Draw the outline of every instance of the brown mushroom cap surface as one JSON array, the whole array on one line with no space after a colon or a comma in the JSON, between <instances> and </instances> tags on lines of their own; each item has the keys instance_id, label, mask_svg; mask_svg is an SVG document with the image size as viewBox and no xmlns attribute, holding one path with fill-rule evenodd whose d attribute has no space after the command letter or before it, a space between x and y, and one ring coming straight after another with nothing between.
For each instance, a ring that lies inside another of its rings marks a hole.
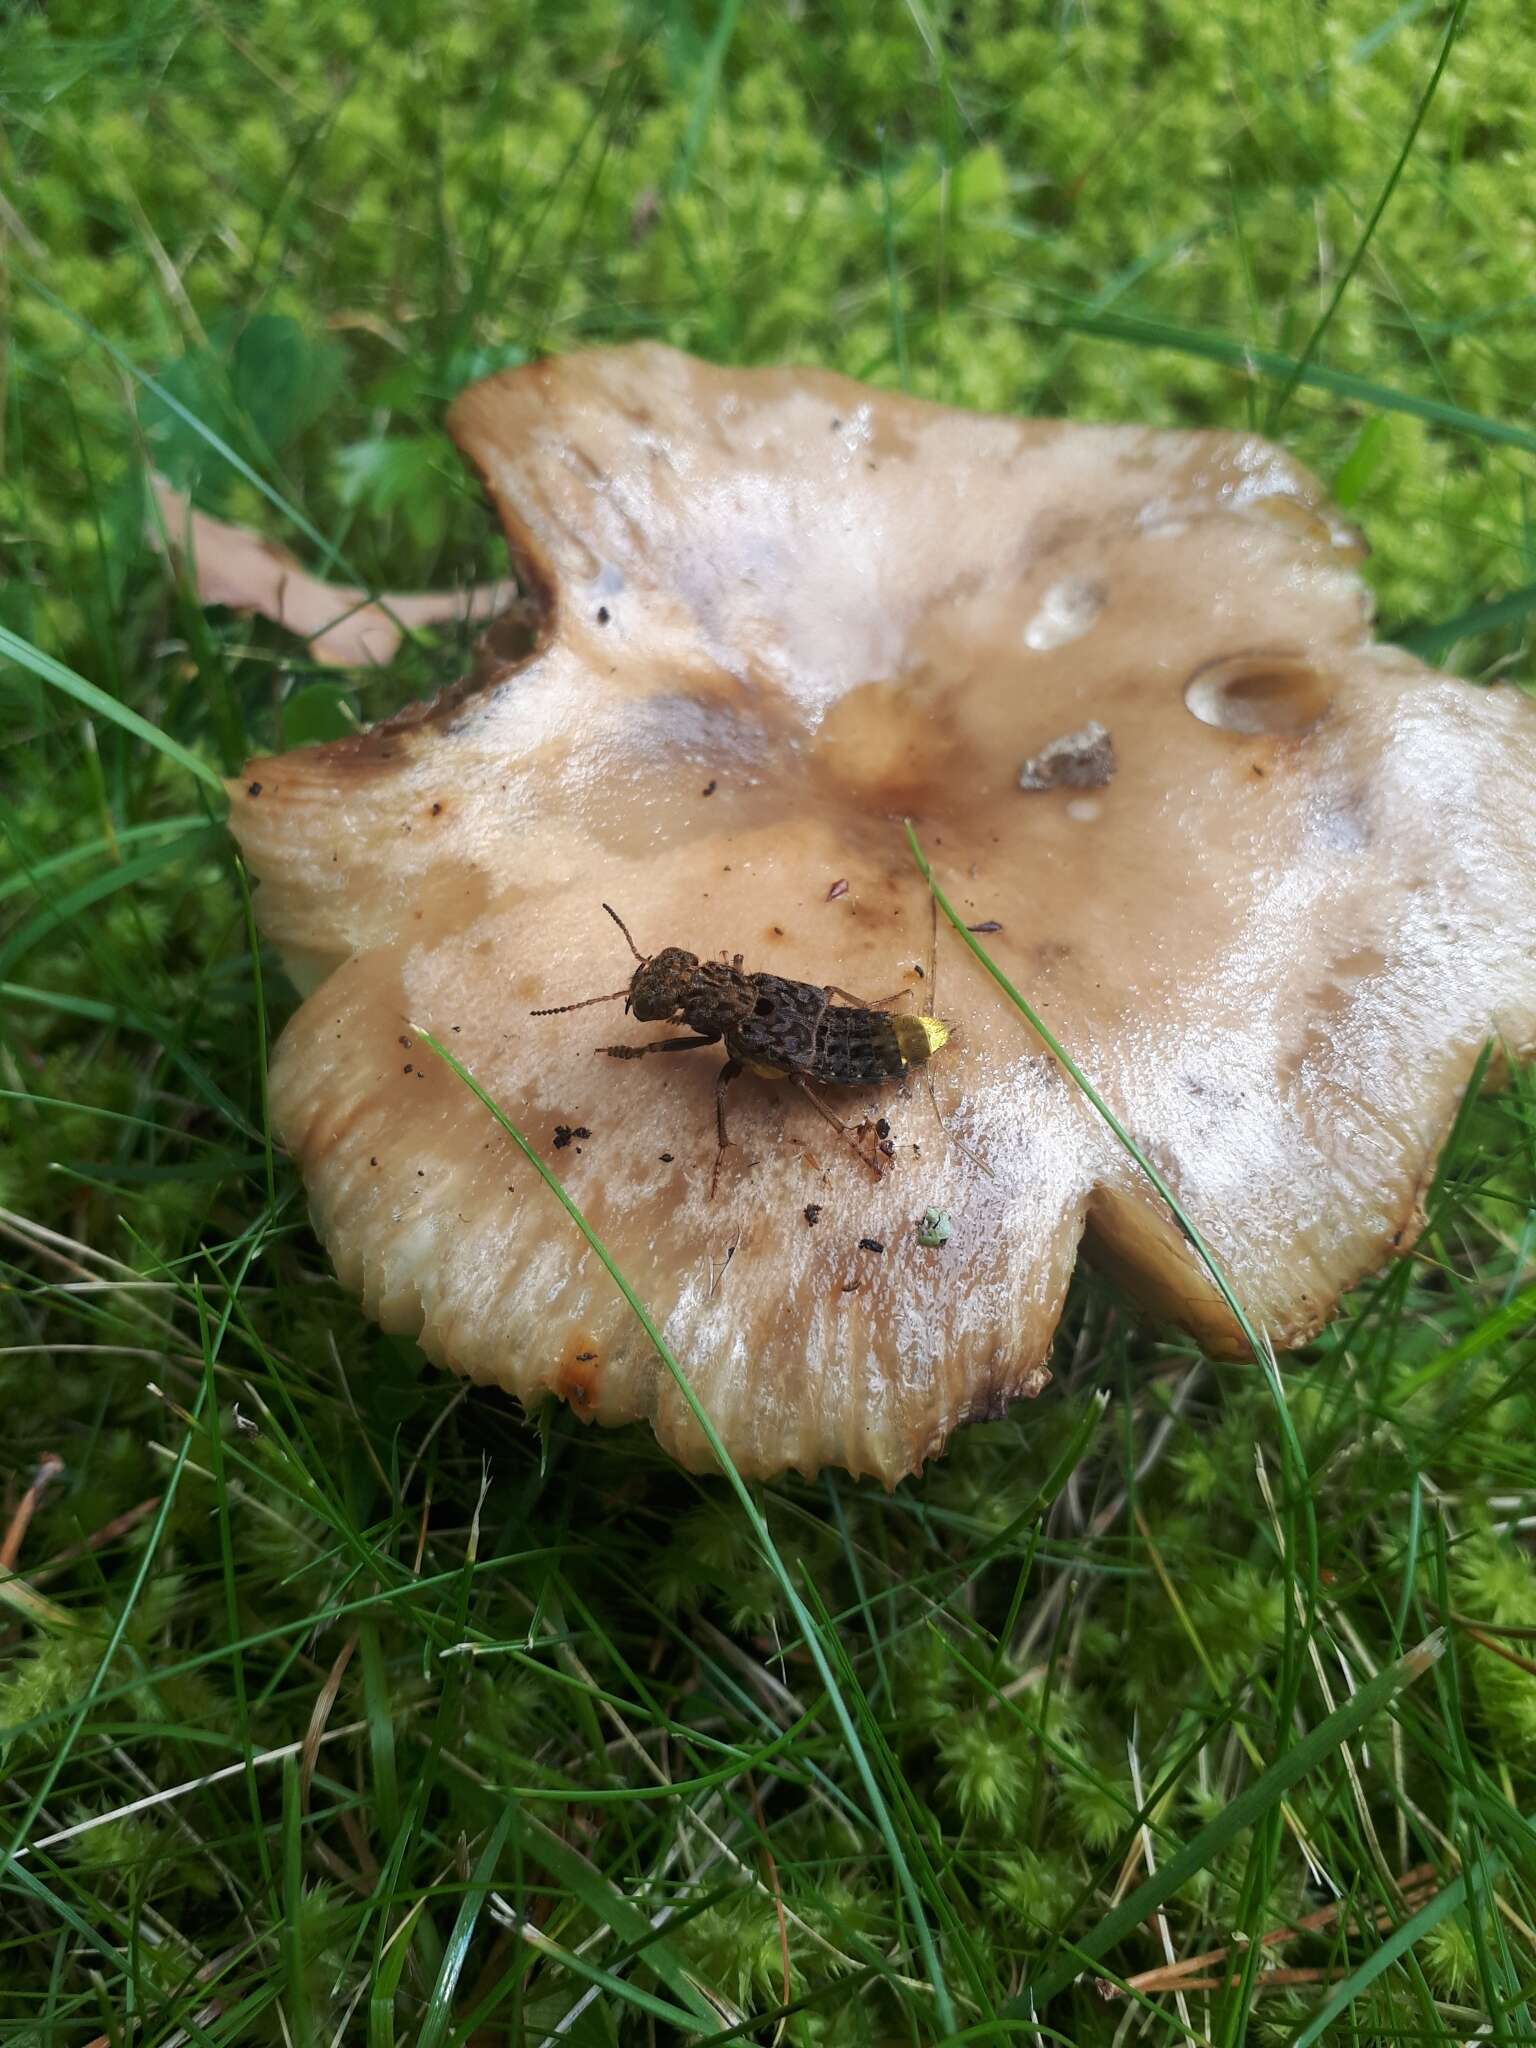
<instances>
[{"instance_id":1,"label":"brown mushroom cap surface","mask_svg":"<svg viewBox=\"0 0 1536 2048\"><path fill-rule=\"evenodd\" d=\"M263 925L310 991L276 1051L271 1103L343 1282L444 1366L608 1424L644 1418L683 1462L710 1462L700 1430L606 1273L502 1130L412 1028L439 1036L553 1165L654 1316L741 1469L759 1476L831 1463L890 1482L920 1465L958 1424L1036 1390L1081 1240L1143 1300L1221 1354L1242 1351L1228 1312L1145 1180L989 979L942 928L933 991L930 900L900 830L910 813L945 888L1084 1068L1209 1237L1250 1317L1280 1346L1314 1333L1344 1290L1417 1232L1420 1198L1480 1050L1492 1035L1517 1056L1536 1043L1536 710L1515 689L1470 687L1371 640L1356 543L1303 469L1258 437L974 417L809 370L720 370L652 345L553 359L472 387L449 416L548 607L539 650L479 688L358 738L252 763L231 795ZM718 1049L619 1064L595 1047L667 1034L610 1007L532 1020L527 1011L625 986L633 965L601 902L615 904L647 954L669 945L877 998L906 987L955 1029L921 1081L832 1094L839 1115L888 1121L896 1155L877 1185L793 1088L744 1077L730 1095L733 1144L711 1200ZM1020 767L1095 722L1113 743L1109 781L1020 789ZM953 1225L941 1248L918 1237L931 1205Z\"/></svg>"}]
</instances>

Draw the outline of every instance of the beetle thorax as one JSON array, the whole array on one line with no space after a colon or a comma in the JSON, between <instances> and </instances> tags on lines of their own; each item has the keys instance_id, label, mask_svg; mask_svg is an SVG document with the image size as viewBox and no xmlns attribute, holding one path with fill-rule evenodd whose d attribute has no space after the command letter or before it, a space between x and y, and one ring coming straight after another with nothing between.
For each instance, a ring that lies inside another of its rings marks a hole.
<instances>
[{"instance_id":1,"label":"beetle thorax","mask_svg":"<svg viewBox=\"0 0 1536 2048\"><path fill-rule=\"evenodd\" d=\"M681 948L667 948L642 963L633 976L626 1006L640 1022L684 1021L697 1032L720 1036L751 1011L755 996L745 977L738 970L717 962L700 963L696 955Z\"/></svg>"},{"instance_id":2,"label":"beetle thorax","mask_svg":"<svg viewBox=\"0 0 1536 2048\"><path fill-rule=\"evenodd\" d=\"M707 962L697 965L681 1005L684 1019L696 1032L724 1035L753 1011L755 992L748 980L739 970L720 962Z\"/></svg>"}]
</instances>

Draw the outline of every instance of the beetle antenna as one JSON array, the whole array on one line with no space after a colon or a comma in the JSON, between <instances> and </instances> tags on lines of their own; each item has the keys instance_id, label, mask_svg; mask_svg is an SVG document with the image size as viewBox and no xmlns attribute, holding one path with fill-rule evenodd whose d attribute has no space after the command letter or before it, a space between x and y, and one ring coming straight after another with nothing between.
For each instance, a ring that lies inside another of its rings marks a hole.
<instances>
[{"instance_id":1,"label":"beetle antenna","mask_svg":"<svg viewBox=\"0 0 1536 2048\"><path fill-rule=\"evenodd\" d=\"M631 990L627 987L607 994L562 1005L532 1010L527 1014L536 1017L560 1014L627 996Z\"/></svg>"},{"instance_id":2,"label":"beetle antenna","mask_svg":"<svg viewBox=\"0 0 1536 2048\"><path fill-rule=\"evenodd\" d=\"M637 960L644 964L646 959L637 948L627 927L614 909L608 903L603 903L602 907L618 926L630 947L631 952Z\"/></svg>"}]
</instances>

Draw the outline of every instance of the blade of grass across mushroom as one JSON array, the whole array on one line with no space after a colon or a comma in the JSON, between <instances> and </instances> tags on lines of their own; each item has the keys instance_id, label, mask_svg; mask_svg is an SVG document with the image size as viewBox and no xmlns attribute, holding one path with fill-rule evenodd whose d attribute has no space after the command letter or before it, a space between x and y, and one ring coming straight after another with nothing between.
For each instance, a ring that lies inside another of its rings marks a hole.
<instances>
[{"instance_id":1,"label":"blade of grass across mushroom","mask_svg":"<svg viewBox=\"0 0 1536 2048\"><path fill-rule=\"evenodd\" d=\"M714 1425L644 1304L562 1183L473 1074L426 1029L412 1021L409 1028L479 1101L549 1188L612 1279L692 1413L742 1509L759 1550L793 1614L820 1679L849 1756L866 1795L910 1913L941 2027L952 2032L955 2025L953 2004L923 1902L853 1716L837 1682L834 1665L809 1606L798 1591L775 1545L764 1517Z\"/></svg>"},{"instance_id":2,"label":"blade of grass across mushroom","mask_svg":"<svg viewBox=\"0 0 1536 2048\"><path fill-rule=\"evenodd\" d=\"M956 933L1051 1052L1161 1198L1227 1306L1269 1384L1303 1527L1306 1610L1309 1621L1316 1604L1318 1585L1318 1547L1315 1512L1304 1453L1289 1414L1272 1345L1258 1334L1213 1252L1172 1189L1041 1016L998 967L948 899L935 877L909 819L903 822L908 845L924 882Z\"/></svg>"}]
</instances>

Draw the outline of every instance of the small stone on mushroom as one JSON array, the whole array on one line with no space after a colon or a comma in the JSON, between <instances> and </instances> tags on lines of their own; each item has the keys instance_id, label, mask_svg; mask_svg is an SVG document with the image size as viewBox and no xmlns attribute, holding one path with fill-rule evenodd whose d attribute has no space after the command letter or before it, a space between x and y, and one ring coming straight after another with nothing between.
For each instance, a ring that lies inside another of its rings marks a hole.
<instances>
[{"instance_id":1,"label":"small stone on mushroom","mask_svg":"<svg viewBox=\"0 0 1536 2048\"><path fill-rule=\"evenodd\" d=\"M1109 784L1117 765L1113 741L1107 728L1097 720L1090 720L1076 730L1062 734L1025 761L1019 770L1017 780L1020 791L1039 792L1064 787L1079 789L1101 788Z\"/></svg>"}]
</instances>

